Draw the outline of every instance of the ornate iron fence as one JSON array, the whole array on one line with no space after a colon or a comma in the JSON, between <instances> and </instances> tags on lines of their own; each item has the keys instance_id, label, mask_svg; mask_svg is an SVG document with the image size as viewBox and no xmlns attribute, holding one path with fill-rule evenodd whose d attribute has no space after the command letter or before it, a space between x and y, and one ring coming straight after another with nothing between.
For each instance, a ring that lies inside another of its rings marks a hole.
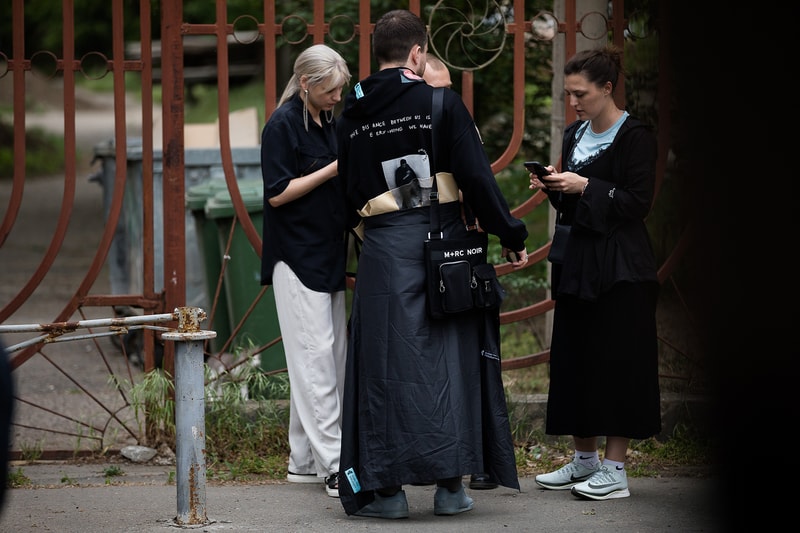
<instances>
[{"instance_id":1,"label":"ornate iron fence","mask_svg":"<svg viewBox=\"0 0 800 533\"><path fill-rule=\"evenodd\" d=\"M0 300L0 325L49 324L45 329L111 317L124 327L132 315L155 316L186 305L192 294L193 271L209 279L199 285L209 317L208 329L227 329L222 342L208 345L209 355L217 358L250 342L250 351L266 360L281 360L277 319L269 323L269 287L232 288L225 278L246 254L257 262L262 238L256 212L248 204L247 178L261 176L253 148L237 146L231 110L231 87L242 78L263 82L258 127L271 115L290 68L290 57L310 44L324 42L338 47L349 60L356 80L371 72L370 33L378 15L367 1L338 2L335 6L313 0L292 13L276 2L264 2L261 11L230 17L226 1L216 1L215 20L187 23L181 2L139 2L137 12L127 11L123 0L112 1L106 42L101 51L76 52L76 22L81 16L72 2L62 2L60 51L26 51L26 1L12 0L12 40L0 42L0 93L12 111L14 177L0 180L0 204L6 205L0 224L0 262L5 265ZM485 104L476 96L485 76L502 56L511 67L491 78L510 88L513 110L506 125L507 141L491 164L499 177L520 161L526 134L526 80L533 69L551 73L553 94L548 137L556 139L575 114L564 105L558 66L578 49L610 38L618 45L653 37L648 17L626 12L625 1L559 0L550 9L527 13L525 0L473 2L411 1L408 6L430 24L431 48L456 74L458 87L468 108L476 114ZM110 337L87 334L67 343L53 343L42 337L26 342L12 326L4 331L6 344L16 345L11 361L17 383L17 411L13 450L19 457L36 447L47 457L95 452L143 440L142 431L129 425L133 408L119 382L136 383L145 371L160 365L173 374L173 348L158 341L158 328L138 328ZM47 90L61 93L55 122L63 128L65 169L55 182L25 176L26 128L43 120L32 106L32 80L44 80ZM669 313L671 338L662 334L662 351L675 353L663 375L690 391L697 381L697 357L685 324L689 312ZM208 82L218 96L218 122L214 125L215 147L196 149L186 143L186 103ZM191 187L213 181L228 195L228 211L208 238L186 206ZM646 110L670 109L668 50L662 48L651 78L625 85L634 91L651 94ZM686 225L670 242L659 275L681 306L680 285L675 277L690 234ZM553 304L545 292L539 297L502 312L501 322L506 325L544 319ZM657 114L659 143L658 190L665 184L671 145L670 112ZM78 178L89 162L84 140L97 132L98 121L108 136L106 144L94 143L94 163L102 163L89 186ZM532 353L504 353L504 371L548 362L547 347ZM549 207L539 192L512 209L523 219ZM85 90L101 84L110 85L108 112L94 117L90 104L105 97ZM546 47L550 64L530 64L530 49ZM545 262L549 240L530 252L531 266ZM125 40L131 17L138 22L138 39ZM197 252L204 245L219 246L219 255ZM509 264L496 267L501 277L512 273ZM79 216L88 209L96 215L88 224ZM143 370L132 363L132 355L141 353ZM260 336L253 334L252 318L260 321ZM625 91L616 96L625 105Z\"/></svg>"}]
</instances>

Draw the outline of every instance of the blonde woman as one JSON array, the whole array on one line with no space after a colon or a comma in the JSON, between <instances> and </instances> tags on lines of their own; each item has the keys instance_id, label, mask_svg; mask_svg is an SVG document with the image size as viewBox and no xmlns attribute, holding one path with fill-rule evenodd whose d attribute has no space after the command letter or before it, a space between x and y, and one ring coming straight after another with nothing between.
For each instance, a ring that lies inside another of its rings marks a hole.
<instances>
[{"instance_id":1,"label":"blonde woman","mask_svg":"<svg viewBox=\"0 0 800 533\"><path fill-rule=\"evenodd\" d=\"M295 61L293 73L278 104L262 131L261 158L264 189L264 203L261 283L273 287L290 383L289 463L287 481L302 483L324 483L328 495L338 498L338 477L341 440L341 410L346 352L345 265L345 223L343 190L337 174L337 145L333 112L351 75L344 59L330 47L320 44L305 49Z\"/></svg>"}]
</instances>

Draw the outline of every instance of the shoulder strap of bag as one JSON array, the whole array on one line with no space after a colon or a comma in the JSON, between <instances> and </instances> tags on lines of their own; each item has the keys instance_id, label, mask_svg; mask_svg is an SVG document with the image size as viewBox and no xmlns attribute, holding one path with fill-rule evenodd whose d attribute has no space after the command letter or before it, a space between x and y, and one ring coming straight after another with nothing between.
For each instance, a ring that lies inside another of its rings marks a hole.
<instances>
[{"instance_id":1,"label":"shoulder strap of bag","mask_svg":"<svg viewBox=\"0 0 800 533\"><path fill-rule=\"evenodd\" d=\"M438 188L436 178L436 155L439 149L437 136L436 134L441 121L443 96L443 88L439 87L433 89L432 94L431 130L432 140L432 153L430 156L430 164L432 175L432 185L430 195L430 230L428 235L428 239L441 239L442 235L439 216L439 203Z\"/></svg>"},{"instance_id":2,"label":"shoulder strap of bag","mask_svg":"<svg viewBox=\"0 0 800 533\"><path fill-rule=\"evenodd\" d=\"M583 128L579 133L566 159L563 160L568 164L578 144L581 140L585 132L589 128L590 121L587 120ZM561 223L561 219L563 215L563 211L560 209L556 209L556 223ZM560 190L559 195L559 206L563 205L563 194Z\"/></svg>"},{"instance_id":3,"label":"shoulder strap of bag","mask_svg":"<svg viewBox=\"0 0 800 533\"><path fill-rule=\"evenodd\" d=\"M430 194L430 210L431 226L428 239L441 239L442 235L439 216L439 203L438 188L436 178L436 170L435 157L439 152L440 147L436 133L441 123L442 110L443 106L443 94L444 88L438 87L433 89L432 96L432 112L431 116L432 124L432 153L430 158L432 174L432 186ZM472 230L477 229L476 219L469 205L462 201L462 206L467 229Z\"/></svg>"}]
</instances>

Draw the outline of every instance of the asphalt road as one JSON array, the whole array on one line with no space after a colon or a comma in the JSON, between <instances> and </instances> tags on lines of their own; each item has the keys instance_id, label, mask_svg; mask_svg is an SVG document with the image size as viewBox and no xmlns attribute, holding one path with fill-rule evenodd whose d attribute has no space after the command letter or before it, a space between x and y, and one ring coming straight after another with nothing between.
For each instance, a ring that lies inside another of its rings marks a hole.
<instances>
[{"instance_id":1,"label":"asphalt road","mask_svg":"<svg viewBox=\"0 0 800 533\"><path fill-rule=\"evenodd\" d=\"M21 473L30 479L32 488L8 489L6 504L0 514L0 533L44 532L75 533L111 532L152 533L178 529L196 529L203 532L232 531L242 532L365 531L509 532L514 531L557 532L701 532L708 533L726 531L715 503L717 480L714 476L692 477L629 478L631 497L600 502L579 500L566 491L540 490L532 478L521 478L521 492L504 488L468 492L476 503L472 511L449 517L433 515L434 486L405 486L410 508L409 519L387 520L346 516L338 500L327 496L322 486L276 482L252 484L223 484L210 480L205 486L205 502L199 493L191 510L200 518L197 524L177 523L180 510L186 517L186 507L179 509L178 487L175 483L173 466L138 465L134 463L119 465L123 476L105 477L104 465L55 463L31 464L12 464L12 473Z\"/></svg>"}]
</instances>

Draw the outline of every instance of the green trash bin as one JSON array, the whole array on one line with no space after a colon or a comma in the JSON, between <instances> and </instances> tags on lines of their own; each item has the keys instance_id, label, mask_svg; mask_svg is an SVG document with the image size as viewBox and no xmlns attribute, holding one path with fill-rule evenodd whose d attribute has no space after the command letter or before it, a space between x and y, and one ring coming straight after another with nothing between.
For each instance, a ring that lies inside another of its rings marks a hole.
<instances>
[{"instance_id":1,"label":"green trash bin","mask_svg":"<svg viewBox=\"0 0 800 533\"><path fill-rule=\"evenodd\" d=\"M260 283L261 261L237 221L228 252L229 258L223 277L226 289L231 332L233 332L252 304L255 296L262 288ZM280 336L280 330L272 287L269 287L237 334L232 344L234 348L248 346L251 341L253 345L261 346ZM205 217L214 221L217 228L217 240L220 259L225 252L235 213L230 193L226 190L217 193L208 199L205 205ZM249 180L238 180L239 192L255 227L261 236L263 221L263 185L261 180ZM261 353L261 367L264 372L286 368L283 346L280 342Z\"/></svg>"},{"instance_id":2,"label":"green trash bin","mask_svg":"<svg viewBox=\"0 0 800 533\"><path fill-rule=\"evenodd\" d=\"M205 206L209 198L223 191L227 191L227 185L224 179L213 179L208 181L188 188L186 194L186 207L191 212L194 223L198 246L202 258L204 279L209 307L206 311L211 320L210 326L205 329L213 329L218 336L210 341L211 347L215 353L219 353L225 346L231 334L230 318L228 310L226 283L219 283L222 263L219 251L218 231L215 222L205 217ZM214 297L216 292L219 285L219 294L214 307Z\"/></svg>"}]
</instances>

